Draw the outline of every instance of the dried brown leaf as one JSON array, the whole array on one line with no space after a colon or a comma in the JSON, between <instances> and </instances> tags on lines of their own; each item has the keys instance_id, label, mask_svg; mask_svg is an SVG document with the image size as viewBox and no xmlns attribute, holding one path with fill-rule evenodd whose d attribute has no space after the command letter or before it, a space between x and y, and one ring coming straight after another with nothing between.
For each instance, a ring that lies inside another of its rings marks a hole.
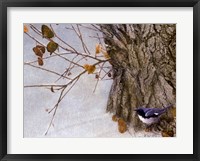
<instances>
[{"instance_id":1,"label":"dried brown leaf","mask_svg":"<svg viewBox=\"0 0 200 161\"><path fill-rule=\"evenodd\" d=\"M43 59L40 57L38 57L38 65L43 66L44 62L43 64Z\"/></svg>"},{"instance_id":2,"label":"dried brown leaf","mask_svg":"<svg viewBox=\"0 0 200 161\"><path fill-rule=\"evenodd\" d=\"M94 73L94 72L96 69L97 68L93 65L85 64L84 67L85 71L86 69L89 75L90 74Z\"/></svg>"},{"instance_id":3,"label":"dried brown leaf","mask_svg":"<svg viewBox=\"0 0 200 161\"><path fill-rule=\"evenodd\" d=\"M25 24L24 26L24 33L27 33L29 30L27 26Z\"/></svg>"}]
</instances>

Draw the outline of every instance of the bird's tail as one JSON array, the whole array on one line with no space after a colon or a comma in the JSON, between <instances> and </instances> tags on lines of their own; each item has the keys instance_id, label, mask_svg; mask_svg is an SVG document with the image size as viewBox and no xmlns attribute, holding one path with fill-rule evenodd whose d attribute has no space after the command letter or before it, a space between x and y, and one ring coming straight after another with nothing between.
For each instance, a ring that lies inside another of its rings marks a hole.
<instances>
[{"instance_id":1,"label":"bird's tail","mask_svg":"<svg viewBox=\"0 0 200 161\"><path fill-rule=\"evenodd\" d=\"M170 108L174 105L171 104L163 108L163 112L161 113L164 113L168 111L169 109Z\"/></svg>"},{"instance_id":2,"label":"bird's tail","mask_svg":"<svg viewBox=\"0 0 200 161\"><path fill-rule=\"evenodd\" d=\"M172 107L174 105L169 105L167 106L162 109L161 108L160 114L163 114L168 111L168 109Z\"/></svg>"},{"instance_id":3,"label":"bird's tail","mask_svg":"<svg viewBox=\"0 0 200 161\"><path fill-rule=\"evenodd\" d=\"M173 106L171 103L170 105L169 105L163 108L166 110L167 110Z\"/></svg>"}]
</instances>

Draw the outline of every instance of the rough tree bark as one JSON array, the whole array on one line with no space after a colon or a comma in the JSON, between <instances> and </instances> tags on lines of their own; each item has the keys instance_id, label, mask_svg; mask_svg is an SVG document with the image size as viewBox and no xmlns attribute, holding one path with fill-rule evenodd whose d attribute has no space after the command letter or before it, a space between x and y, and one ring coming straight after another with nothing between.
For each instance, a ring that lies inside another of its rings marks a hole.
<instances>
[{"instance_id":1,"label":"rough tree bark","mask_svg":"<svg viewBox=\"0 0 200 161\"><path fill-rule=\"evenodd\" d=\"M105 44L107 44L107 51L111 58L110 62L113 67L113 83L110 92L107 107L107 111L108 111L122 118L137 130L143 127L135 113L134 108L142 106L147 107L156 107L161 108L173 104L175 108L176 98L176 24L111 24L113 25L105 24L100 26L103 32Z\"/></svg>"}]
</instances>

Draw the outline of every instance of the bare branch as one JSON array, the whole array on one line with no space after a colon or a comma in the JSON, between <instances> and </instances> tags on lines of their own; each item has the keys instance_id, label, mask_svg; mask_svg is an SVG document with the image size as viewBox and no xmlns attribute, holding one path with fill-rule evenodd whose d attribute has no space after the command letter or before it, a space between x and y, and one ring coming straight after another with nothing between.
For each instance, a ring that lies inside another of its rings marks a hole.
<instances>
[{"instance_id":1,"label":"bare branch","mask_svg":"<svg viewBox=\"0 0 200 161\"><path fill-rule=\"evenodd\" d=\"M102 67L104 66L105 62L101 64L103 65L100 67L100 71L98 72L98 76L97 81L95 85L95 87L93 91L94 94L95 91L99 81L99 77L103 68Z\"/></svg>"},{"instance_id":2,"label":"bare branch","mask_svg":"<svg viewBox=\"0 0 200 161\"><path fill-rule=\"evenodd\" d=\"M45 68L41 67L28 63L24 63L24 65L28 65L42 70L49 72L62 77L67 79L71 80L71 78L64 76L63 76L56 72Z\"/></svg>"},{"instance_id":3,"label":"bare branch","mask_svg":"<svg viewBox=\"0 0 200 161\"><path fill-rule=\"evenodd\" d=\"M49 125L47 130L45 134L46 136L50 128L53 123L53 121L55 117L56 111L57 113L58 106L61 101L65 96L68 92L69 94L69 92L79 79L78 77L76 80L72 85L66 92L63 96L63 94L66 88L63 88L63 89L60 94L58 101L54 107L49 113L51 113L52 110L54 110L54 112Z\"/></svg>"},{"instance_id":4,"label":"bare branch","mask_svg":"<svg viewBox=\"0 0 200 161\"><path fill-rule=\"evenodd\" d=\"M63 59L68 62L68 66L63 72L59 73L43 67L34 65L37 61L32 61L24 63L24 65L28 65L33 67L59 76L59 78L57 78L55 82L59 81L62 78L69 80L64 84L43 84L25 85L24 88L45 88L49 89L54 92L54 90L60 91L58 99L55 105L49 110L48 111L49 115L52 111L53 113L51 119L51 120L45 133L46 136L50 128L53 124L53 121L60 103L74 86L75 86L81 76L87 72L90 74L96 74L94 73L90 73L86 70L82 64L84 64L83 60L87 61L89 58L93 62L92 66L99 66L95 69L101 69L95 73L99 76L95 85L94 91L92 92L95 92L96 88L103 72L107 74L107 69L111 69L105 65L110 59L106 59L106 57L101 56L94 54L92 54L88 48L88 47L84 40L84 36L81 31L81 27L82 27L98 32L101 30L95 25L88 26L88 27L83 25L77 24L76 27L72 25L70 29L66 27L66 29L71 30L77 35L80 41L82 50L81 52L67 42L65 41L60 37L58 35L51 24L50 23L50 27L53 33L54 33L54 37L52 38L43 37L41 30L40 30L34 26L34 25L30 24L30 29L31 27L32 31L39 35L40 37L45 39L49 41L54 41L54 38L57 38L58 42L58 47L67 52L65 53L60 53L56 51L52 52L55 54L41 58L44 59L48 59L56 57ZM72 69L76 68L77 67L84 69L85 70L80 70L80 71L76 76L71 78L66 76L72 75L70 74ZM27 35L38 44L39 44L47 48L47 45L44 44L27 32L24 33ZM101 38L97 32L96 36L91 37L99 40L99 44L104 45L101 41L102 37ZM70 56L67 55L72 55Z\"/></svg>"}]
</instances>

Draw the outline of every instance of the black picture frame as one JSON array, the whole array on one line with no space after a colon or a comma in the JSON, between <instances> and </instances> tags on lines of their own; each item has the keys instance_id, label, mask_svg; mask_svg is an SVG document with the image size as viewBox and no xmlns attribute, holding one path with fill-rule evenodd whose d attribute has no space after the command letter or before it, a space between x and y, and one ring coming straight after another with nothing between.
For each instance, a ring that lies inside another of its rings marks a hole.
<instances>
[{"instance_id":1,"label":"black picture frame","mask_svg":"<svg viewBox=\"0 0 200 161\"><path fill-rule=\"evenodd\" d=\"M135 160L148 161L159 160L168 161L166 160L196 161L200 160L199 158L200 152L200 141L199 136L200 132L200 120L199 118L200 114L199 110L200 106L199 105L200 99L198 99L199 95L200 88L199 84L200 76L199 72L200 66L200 4L200 0L94 0L30 0L1 0L0 3L0 65L1 68L0 73L0 128L0 160L10 160L14 161L25 160L29 161L30 160L92 160ZM193 154L129 154L125 155L103 154L63 154L61 155L55 154L7 154L7 87L7 69L8 71L7 64L7 8L10 7L65 7L70 7L193 7L193 86L193 126Z\"/></svg>"}]
</instances>

